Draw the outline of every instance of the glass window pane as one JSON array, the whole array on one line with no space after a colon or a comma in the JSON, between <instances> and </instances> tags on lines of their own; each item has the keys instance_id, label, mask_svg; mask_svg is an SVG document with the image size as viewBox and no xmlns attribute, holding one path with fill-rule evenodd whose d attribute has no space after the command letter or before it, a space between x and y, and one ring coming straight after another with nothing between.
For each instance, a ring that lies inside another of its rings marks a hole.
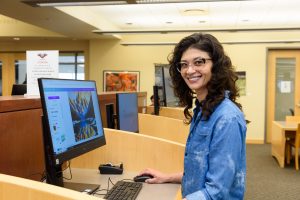
<instances>
[{"instance_id":1,"label":"glass window pane","mask_svg":"<svg viewBox=\"0 0 300 200\"><path fill-rule=\"evenodd\" d=\"M77 73L77 80L84 80L84 73Z\"/></svg>"},{"instance_id":2,"label":"glass window pane","mask_svg":"<svg viewBox=\"0 0 300 200\"><path fill-rule=\"evenodd\" d=\"M73 64L67 64L69 65L64 64L60 64L59 67L59 73L75 73L75 65Z\"/></svg>"},{"instance_id":3,"label":"glass window pane","mask_svg":"<svg viewBox=\"0 0 300 200\"><path fill-rule=\"evenodd\" d=\"M77 72L80 73L84 73L84 65L82 64L78 64L77 67Z\"/></svg>"},{"instance_id":4,"label":"glass window pane","mask_svg":"<svg viewBox=\"0 0 300 200\"><path fill-rule=\"evenodd\" d=\"M294 97L295 93L294 92L296 59L294 58L277 58L276 61L276 81L275 108L275 120L278 121L285 121L285 116L290 115L291 115L294 108Z\"/></svg>"},{"instance_id":5,"label":"glass window pane","mask_svg":"<svg viewBox=\"0 0 300 200\"><path fill-rule=\"evenodd\" d=\"M25 84L26 82L26 75L27 71L26 66L26 60L15 60L15 83L18 84Z\"/></svg>"},{"instance_id":6,"label":"glass window pane","mask_svg":"<svg viewBox=\"0 0 300 200\"><path fill-rule=\"evenodd\" d=\"M84 64L78 64L77 67L77 80L84 80L85 73L84 72Z\"/></svg>"},{"instance_id":7,"label":"glass window pane","mask_svg":"<svg viewBox=\"0 0 300 200\"><path fill-rule=\"evenodd\" d=\"M83 53L79 53L77 57L77 62L80 63L85 63L84 53L83 55Z\"/></svg>"},{"instance_id":8,"label":"glass window pane","mask_svg":"<svg viewBox=\"0 0 300 200\"><path fill-rule=\"evenodd\" d=\"M60 53L59 56L59 63L75 63L75 53Z\"/></svg>"},{"instance_id":9,"label":"glass window pane","mask_svg":"<svg viewBox=\"0 0 300 200\"><path fill-rule=\"evenodd\" d=\"M69 53L60 53L59 58L59 77L62 78L71 79L75 79L84 80L84 66L85 62L84 53L71 52Z\"/></svg>"},{"instance_id":10,"label":"glass window pane","mask_svg":"<svg viewBox=\"0 0 300 200\"><path fill-rule=\"evenodd\" d=\"M73 65L64 65L60 64L59 69L59 78L70 79L75 79L75 65L71 64Z\"/></svg>"}]
</instances>

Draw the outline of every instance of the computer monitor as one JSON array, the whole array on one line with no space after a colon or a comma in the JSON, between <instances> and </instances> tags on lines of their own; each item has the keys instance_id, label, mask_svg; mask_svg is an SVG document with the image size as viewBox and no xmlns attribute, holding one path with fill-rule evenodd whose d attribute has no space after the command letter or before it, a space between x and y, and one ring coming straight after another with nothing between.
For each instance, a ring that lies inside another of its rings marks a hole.
<instances>
[{"instance_id":1,"label":"computer monitor","mask_svg":"<svg viewBox=\"0 0 300 200\"><path fill-rule=\"evenodd\" d=\"M118 93L116 94L117 116L117 128L120 130L128 131L133 132L138 132L138 100L137 93Z\"/></svg>"},{"instance_id":2,"label":"computer monitor","mask_svg":"<svg viewBox=\"0 0 300 200\"><path fill-rule=\"evenodd\" d=\"M115 119L114 108L114 104L112 103L108 104L105 105L106 109L106 114L107 128L109 128L114 129L115 127Z\"/></svg>"},{"instance_id":3,"label":"computer monitor","mask_svg":"<svg viewBox=\"0 0 300 200\"><path fill-rule=\"evenodd\" d=\"M153 86L153 90L154 104L154 113L155 115L159 115L160 103L159 92L159 88L162 88L159 86Z\"/></svg>"},{"instance_id":4,"label":"computer monitor","mask_svg":"<svg viewBox=\"0 0 300 200\"><path fill-rule=\"evenodd\" d=\"M81 191L92 191L98 188L98 185L86 184L82 184L63 182L62 164L65 162L70 160L106 144L99 106L95 81L64 80L62 79L53 79L39 78L38 82L41 98L43 112L43 116L42 120L43 124L43 132L46 174L47 183L59 186L63 186L69 188Z\"/></svg>"},{"instance_id":5,"label":"computer monitor","mask_svg":"<svg viewBox=\"0 0 300 200\"><path fill-rule=\"evenodd\" d=\"M13 84L12 89L11 95L23 95L27 93L27 85L25 84Z\"/></svg>"}]
</instances>

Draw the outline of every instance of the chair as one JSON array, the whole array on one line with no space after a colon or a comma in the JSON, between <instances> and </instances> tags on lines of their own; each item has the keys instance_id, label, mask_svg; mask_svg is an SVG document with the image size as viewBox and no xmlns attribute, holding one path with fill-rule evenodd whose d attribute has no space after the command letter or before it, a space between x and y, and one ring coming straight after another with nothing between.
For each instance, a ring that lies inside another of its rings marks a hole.
<instances>
[{"instance_id":1,"label":"chair","mask_svg":"<svg viewBox=\"0 0 300 200\"><path fill-rule=\"evenodd\" d=\"M295 134L293 133L287 136L286 147L286 152L287 164L290 164L291 154L292 156L291 146L290 144L294 143L295 139ZM300 116L286 116L286 122L299 122L300 124Z\"/></svg>"},{"instance_id":2,"label":"chair","mask_svg":"<svg viewBox=\"0 0 300 200\"><path fill-rule=\"evenodd\" d=\"M288 165L290 163L290 159L292 154L291 148L293 147L294 148L295 156L295 166L296 170L299 170L299 157L298 159L299 154L300 138L300 123L298 123L297 126L296 135L295 133L295 138L288 138L290 139L286 141L286 149L287 157L287 161Z\"/></svg>"},{"instance_id":3,"label":"chair","mask_svg":"<svg viewBox=\"0 0 300 200\"><path fill-rule=\"evenodd\" d=\"M300 116L286 116L286 122L299 122L300 124Z\"/></svg>"}]
</instances>

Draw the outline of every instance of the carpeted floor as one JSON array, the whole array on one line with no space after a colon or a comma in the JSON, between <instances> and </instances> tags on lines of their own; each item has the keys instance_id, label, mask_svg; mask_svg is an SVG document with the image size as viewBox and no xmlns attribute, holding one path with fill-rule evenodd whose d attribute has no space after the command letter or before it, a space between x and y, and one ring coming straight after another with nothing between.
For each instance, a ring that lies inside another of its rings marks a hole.
<instances>
[{"instance_id":1,"label":"carpeted floor","mask_svg":"<svg viewBox=\"0 0 300 200\"><path fill-rule=\"evenodd\" d=\"M261 145L247 145L247 167L246 186L246 190L245 199L248 200L300 200L300 170L296 171L294 166L294 162L292 161L291 165L287 166L284 168L280 168L275 158L271 157L271 145L267 144Z\"/></svg>"}]
</instances>

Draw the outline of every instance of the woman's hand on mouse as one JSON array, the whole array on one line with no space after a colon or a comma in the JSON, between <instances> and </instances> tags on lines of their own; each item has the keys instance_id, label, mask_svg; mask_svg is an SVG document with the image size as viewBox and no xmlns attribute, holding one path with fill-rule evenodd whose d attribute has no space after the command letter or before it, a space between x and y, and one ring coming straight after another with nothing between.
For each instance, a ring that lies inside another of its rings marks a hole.
<instances>
[{"instance_id":1,"label":"woman's hand on mouse","mask_svg":"<svg viewBox=\"0 0 300 200\"><path fill-rule=\"evenodd\" d=\"M165 174L159 171L152 169L148 168L144 170L138 175L146 174L151 175L154 177L150 179L148 179L145 181L146 183L155 184L164 183L168 182L169 179L167 174Z\"/></svg>"}]
</instances>

